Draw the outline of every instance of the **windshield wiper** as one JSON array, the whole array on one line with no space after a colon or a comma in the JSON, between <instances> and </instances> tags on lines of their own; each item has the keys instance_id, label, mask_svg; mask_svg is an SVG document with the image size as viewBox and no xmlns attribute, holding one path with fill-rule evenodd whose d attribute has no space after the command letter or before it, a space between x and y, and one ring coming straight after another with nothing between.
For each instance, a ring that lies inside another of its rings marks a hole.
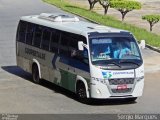
<instances>
[{"instance_id":1,"label":"windshield wiper","mask_svg":"<svg viewBox=\"0 0 160 120\"><path fill-rule=\"evenodd\" d=\"M121 68L121 64L120 66L119 64L115 62L111 62L106 64L113 64Z\"/></svg>"},{"instance_id":2,"label":"windshield wiper","mask_svg":"<svg viewBox=\"0 0 160 120\"><path fill-rule=\"evenodd\" d=\"M139 66L139 64L135 62L131 61L119 61L119 63L131 63L136 65Z\"/></svg>"}]
</instances>

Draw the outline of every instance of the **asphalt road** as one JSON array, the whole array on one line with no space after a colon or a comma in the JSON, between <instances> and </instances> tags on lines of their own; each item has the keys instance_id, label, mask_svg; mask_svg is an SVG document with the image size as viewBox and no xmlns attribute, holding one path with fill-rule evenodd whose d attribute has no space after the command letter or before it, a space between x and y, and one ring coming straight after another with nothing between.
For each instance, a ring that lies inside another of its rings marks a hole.
<instances>
[{"instance_id":1,"label":"asphalt road","mask_svg":"<svg viewBox=\"0 0 160 120\"><path fill-rule=\"evenodd\" d=\"M150 50L146 49L142 51L143 53L145 65L145 84L144 93L142 97L138 98L137 102L133 103L126 103L123 101L111 101L105 100L97 101L93 101L93 105L88 105L78 102L75 98L74 94L70 93L63 89L61 89L51 83L45 82L41 85L37 85L31 82L31 75L27 73L16 67L15 52L15 43L16 29L20 16L35 14L39 14L43 12L63 12L55 7L42 2L41 0L0 0L0 67L1 65L0 72L0 113L37 113L42 114L49 113L56 113L60 114L67 113L73 114L86 113L92 114L93 113L97 114L112 113L160 113L160 94L159 90L160 86L160 54Z\"/></svg>"}]
</instances>

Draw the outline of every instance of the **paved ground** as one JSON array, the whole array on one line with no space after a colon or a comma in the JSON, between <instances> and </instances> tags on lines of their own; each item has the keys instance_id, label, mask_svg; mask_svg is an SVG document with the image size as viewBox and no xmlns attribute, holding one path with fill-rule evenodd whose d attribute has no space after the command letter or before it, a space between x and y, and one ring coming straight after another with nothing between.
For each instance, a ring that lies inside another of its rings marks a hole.
<instances>
[{"instance_id":1,"label":"paved ground","mask_svg":"<svg viewBox=\"0 0 160 120\"><path fill-rule=\"evenodd\" d=\"M58 12L61 10L56 9L53 7L47 4L46 4L39 0L33 0L35 1L27 0L12 0L12 2L9 0L0 0L0 49L1 47L0 54L0 65L14 65L16 64L15 57L15 43L16 29L20 16L35 14L39 14L42 12ZM38 7L37 5L38 2ZM8 48L9 46L9 50Z\"/></svg>"},{"instance_id":2,"label":"paved ground","mask_svg":"<svg viewBox=\"0 0 160 120\"><path fill-rule=\"evenodd\" d=\"M160 113L160 95L159 91L160 85L160 73L160 54L147 49L143 50L143 54L145 62L145 86L144 93L142 97L138 99L136 103L126 103L126 104L122 101L99 101L99 104L95 103L92 105L87 105L80 103L76 101L74 95L47 82L43 82L43 85L37 85L31 82L31 75L28 74L15 66L16 65L15 56L15 39L16 27L18 23L19 17L23 15L38 14L42 12L59 12L60 10L54 7L41 2L41 0L0 0L0 67L1 65L0 72L0 113L60 113L120 113Z\"/></svg>"}]
</instances>

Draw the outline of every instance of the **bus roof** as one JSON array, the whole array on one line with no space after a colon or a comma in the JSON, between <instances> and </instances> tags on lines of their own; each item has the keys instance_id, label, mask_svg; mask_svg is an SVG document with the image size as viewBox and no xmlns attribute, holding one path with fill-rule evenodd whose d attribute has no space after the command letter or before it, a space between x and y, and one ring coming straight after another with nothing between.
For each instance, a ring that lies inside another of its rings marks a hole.
<instances>
[{"instance_id":1,"label":"bus roof","mask_svg":"<svg viewBox=\"0 0 160 120\"><path fill-rule=\"evenodd\" d=\"M37 15L25 16L21 17L21 20L37 24L60 30L77 34L81 34L81 35L85 36L89 33L95 32L100 33L112 33L129 32L127 31L110 27L104 26L97 24L92 23L79 20L79 18L67 14L55 13L43 13L39 15Z\"/></svg>"}]
</instances>

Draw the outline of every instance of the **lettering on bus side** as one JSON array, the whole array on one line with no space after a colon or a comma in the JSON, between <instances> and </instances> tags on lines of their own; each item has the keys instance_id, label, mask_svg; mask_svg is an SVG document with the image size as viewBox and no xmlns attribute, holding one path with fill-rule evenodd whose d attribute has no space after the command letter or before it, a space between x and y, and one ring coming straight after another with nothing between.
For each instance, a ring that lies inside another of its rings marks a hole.
<instances>
[{"instance_id":1,"label":"lettering on bus side","mask_svg":"<svg viewBox=\"0 0 160 120\"><path fill-rule=\"evenodd\" d=\"M26 54L34 56L39 58L45 60L45 54L43 53L41 53L35 50L27 48L25 48L25 52Z\"/></svg>"}]
</instances>

